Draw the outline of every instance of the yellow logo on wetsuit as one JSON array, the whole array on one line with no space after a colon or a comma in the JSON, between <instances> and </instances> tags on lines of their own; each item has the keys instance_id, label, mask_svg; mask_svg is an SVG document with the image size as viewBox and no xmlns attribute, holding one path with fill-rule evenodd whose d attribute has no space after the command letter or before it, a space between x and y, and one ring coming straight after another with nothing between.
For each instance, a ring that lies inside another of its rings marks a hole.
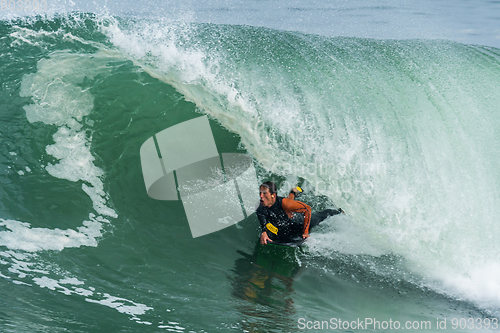
<instances>
[{"instance_id":1,"label":"yellow logo on wetsuit","mask_svg":"<svg viewBox=\"0 0 500 333\"><path fill-rule=\"evenodd\" d=\"M277 235L278 231L278 228L277 228L273 225L271 223L267 223L266 226L267 229L276 235Z\"/></svg>"}]
</instances>

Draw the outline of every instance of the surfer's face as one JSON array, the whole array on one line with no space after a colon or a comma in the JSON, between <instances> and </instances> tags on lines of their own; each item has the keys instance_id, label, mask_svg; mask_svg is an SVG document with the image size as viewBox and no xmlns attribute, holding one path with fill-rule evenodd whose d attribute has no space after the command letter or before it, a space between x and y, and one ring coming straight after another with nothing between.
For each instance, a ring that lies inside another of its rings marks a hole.
<instances>
[{"instance_id":1,"label":"surfer's face","mask_svg":"<svg viewBox=\"0 0 500 333\"><path fill-rule=\"evenodd\" d=\"M267 207L271 207L274 203L276 199L276 194L272 194L270 193L268 188L261 186L260 189L260 201L263 206Z\"/></svg>"}]
</instances>

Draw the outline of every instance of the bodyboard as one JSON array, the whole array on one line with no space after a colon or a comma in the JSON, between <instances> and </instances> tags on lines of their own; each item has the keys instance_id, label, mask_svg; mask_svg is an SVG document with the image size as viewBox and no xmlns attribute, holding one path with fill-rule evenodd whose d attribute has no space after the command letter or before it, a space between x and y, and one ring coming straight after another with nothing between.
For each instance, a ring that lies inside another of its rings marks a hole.
<instances>
[{"instance_id":1,"label":"bodyboard","mask_svg":"<svg viewBox=\"0 0 500 333\"><path fill-rule=\"evenodd\" d=\"M282 242L276 241L268 242L267 245L282 246L286 247L297 248L302 246L306 240L301 238L299 239L293 240L290 242Z\"/></svg>"}]
</instances>

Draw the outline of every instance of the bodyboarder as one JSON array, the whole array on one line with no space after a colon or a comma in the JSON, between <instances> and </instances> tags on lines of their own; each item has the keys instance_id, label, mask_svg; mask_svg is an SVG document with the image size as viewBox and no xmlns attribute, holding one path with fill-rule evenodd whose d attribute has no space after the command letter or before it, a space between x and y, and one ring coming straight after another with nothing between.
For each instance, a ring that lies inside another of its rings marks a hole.
<instances>
[{"instance_id":1,"label":"bodyboarder","mask_svg":"<svg viewBox=\"0 0 500 333\"><path fill-rule=\"evenodd\" d=\"M270 242L276 242L285 243L294 242L308 238L310 229L315 226L328 217L345 212L340 208L336 210L330 209L325 210L312 214L310 206L302 202L295 200L298 191L296 188L292 189L287 198L277 196L276 190L276 186L273 182L269 181L260 185L260 204L256 212L260 223L261 230L260 243L264 245Z\"/></svg>"}]
</instances>

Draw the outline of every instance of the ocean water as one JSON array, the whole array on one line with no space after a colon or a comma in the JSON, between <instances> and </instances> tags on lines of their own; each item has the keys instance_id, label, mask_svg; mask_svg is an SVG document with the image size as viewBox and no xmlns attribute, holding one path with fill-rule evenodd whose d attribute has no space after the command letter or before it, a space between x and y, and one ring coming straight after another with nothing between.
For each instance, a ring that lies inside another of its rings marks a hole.
<instances>
[{"instance_id":1,"label":"ocean water","mask_svg":"<svg viewBox=\"0 0 500 333\"><path fill-rule=\"evenodd\" d=\"M299 1L287 2L257 1L174 2L41 2L37 10L2 0L0 16L0 332L203 332L416 331L491 332L500 330L500 202L498 164L500 153L500 1ZM276 180L283 195L297 182L307 190L303 199L315 209L342 207L347 215L331 217L317 228L301 250L256 246L259 229L255 214L224 230L193 239L181 201L156 201L147 195L141 168L140 147L147 139L165 128L207 114L219 152L236 152L252 156L259 181Z\"/></svg>"}]
</instances>

